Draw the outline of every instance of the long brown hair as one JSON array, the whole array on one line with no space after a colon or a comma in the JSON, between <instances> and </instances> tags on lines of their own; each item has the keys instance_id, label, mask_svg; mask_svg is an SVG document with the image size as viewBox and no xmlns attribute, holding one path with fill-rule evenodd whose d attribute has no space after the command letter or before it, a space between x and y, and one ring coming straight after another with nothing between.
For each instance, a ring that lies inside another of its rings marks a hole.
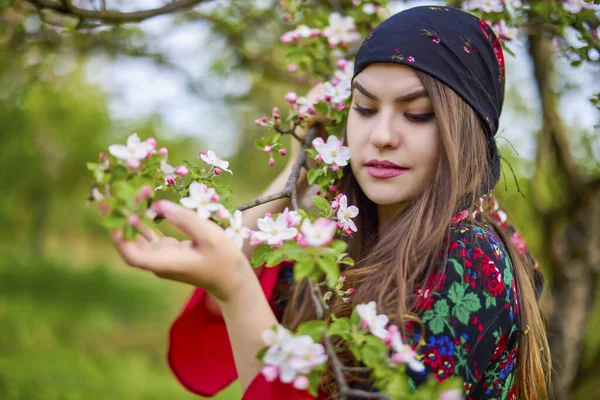
<instances>
[{"instance_id":1,"label":"long brown hair","mask_svg":"<svg viewBox=\"0 0 600 400\"><path fill-rule=\"evenodd\" d=\"M455 92L431 76L417 71L427 91L435 112L440 140L440 157L436 172L421 194L411 200L407 206L381 229L378 225L377 205L368 199L353 175L350 166L344 168L344 177L340 185L348 198L348 203L358 206L360 212L355 220L358 230L353 237L339 237L349 243L349 254L356 262L355 266L344 271L347 286L355 289L349 305L336 298L330 311L337 316L349 316L356 305L374 300L378 303L378 311L387 314L405 333L405 322L419 317L413 307L412 294L417 289L422 288L436 268L446 264L447 250L444 241L450 231L450 221L457 211L464 209L474 211L478 204L488 172L487 144L479 117ZM534 291L533 269L519 254L508 234L498 227L492 217L484 213L482 222L494 227L506 246L513 265L520 311L520 327L528 329L528 334L519 337L517 384L518 399L542 400L549 397L547 386L551 364L544 323L537 304ZM306 282L297 284L284 317L284 323L294 330L301 322L316 318ZM333 382L329 372L324 378L323 383ZM336 394L336 386L328 388L330 393Z\"/></svg>"}]
</instances>

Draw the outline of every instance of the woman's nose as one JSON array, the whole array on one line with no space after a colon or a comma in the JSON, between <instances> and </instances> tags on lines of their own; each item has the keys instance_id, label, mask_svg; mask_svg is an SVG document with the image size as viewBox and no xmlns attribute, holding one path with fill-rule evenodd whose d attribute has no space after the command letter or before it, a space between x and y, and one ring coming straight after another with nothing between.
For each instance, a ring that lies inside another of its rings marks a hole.
<instances>
[{"instance_id":1,"label":"woman's nose","mask_svg":"<svg viewBox=\"0 0 600 400\"><path fill-rule=\"evenodd\" d=\"M376 147L381 149L386 148L396 148L399 144L400 138L398 134L394 131L392 124L392 120L393 116L389 115L385 115L382 113L379 117L376 123L373 128L370 139L372 144Z\"/></svg>"}]
</instances>

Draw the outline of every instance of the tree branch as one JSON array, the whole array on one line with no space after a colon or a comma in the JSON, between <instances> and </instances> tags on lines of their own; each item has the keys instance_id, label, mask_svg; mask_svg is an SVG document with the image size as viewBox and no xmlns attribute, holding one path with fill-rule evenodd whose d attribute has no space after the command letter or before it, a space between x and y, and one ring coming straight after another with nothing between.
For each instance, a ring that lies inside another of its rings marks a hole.
<instances>
[{"instance_id":1,"label":"tree branch","mask_svg":"<svg viewBox=\"0 0 600 400\"><path fill-rule=\"evenodd\" d=\"M122 12L110 10L99 10L101 11L83 9L72 5L70 1L63 1L57 3L47 0L25 0L39 8L49 10L64 15L86 20L92 20L101 21L107 24L115 24L131 22L138 22L159 15L168 14L187 9L204 2L208 0L185 0L175 1L158 8L131 12Z\"/></svg>"}]
</instances>

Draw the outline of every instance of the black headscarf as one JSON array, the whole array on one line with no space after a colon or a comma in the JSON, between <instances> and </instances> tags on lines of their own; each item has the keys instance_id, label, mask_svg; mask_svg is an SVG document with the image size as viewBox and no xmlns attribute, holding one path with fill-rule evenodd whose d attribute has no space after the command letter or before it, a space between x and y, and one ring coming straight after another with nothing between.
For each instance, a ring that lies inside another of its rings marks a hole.
<instances>
[{"instance_id":1,"label":"black headscarf","mask_svg":"<svg viewBox=\"0 0 600 400\"><path fill-rule=\"evenodd\" d=\"M452 89L468 104L474 109L480 118L485 132L488 145L488 159L491 175L481 189L483 193L490 192L500 177L500 161L494 137L497 131L504 98L505 75L503 51L500 42L489 25L484 21L473 15L455 8L435 6L421 6L408 9L392 16L373 29L363 42L357 54L354 69L354 77L372 63L392 63L403 64L426 73L439 80Z\"/></svg>"}]
</instances>

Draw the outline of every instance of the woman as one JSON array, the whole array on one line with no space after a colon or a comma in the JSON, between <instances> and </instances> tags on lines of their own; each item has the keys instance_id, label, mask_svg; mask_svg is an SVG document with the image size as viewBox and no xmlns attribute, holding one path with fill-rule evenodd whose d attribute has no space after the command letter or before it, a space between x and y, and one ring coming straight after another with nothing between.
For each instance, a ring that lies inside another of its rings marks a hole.
<instances>
[{"instance_id":1,"label":"woman","mask_svg":"<svg viewBox=\"0 0 600 400\"><path fill-rule=\"evenodd\" d=\"M546 399L550 360L544 326L537 306L534 273L527 253L489 195L499 176L499 157L494 140L504 96L504 61L499 41L486 23L455 8L424 6L397 13L374 29L363 43L356 58L350 111L343 140L350 148L351 162L344 172L343 192L361 211L356 220L358 232L348 240L356 266L345 271L347 287L356 288L349 304L337 299L332 312L339 316L348 316L357 304L377 300L378 313L385 313L400 326L405 337L416 346L427 371L441 381L452 375L461 376L468 399ZM304 284L290 289L291 265L285 264L253 273L248 264L251 248L240 252L215 224L198 219L194 213L170 202L158 202L158 211L192 238L194 245L169 239L140 239L135 243L125 243L118 232L113 235L117 248L129 263L156 272L159 276L200 286L172 328L169 362L176 376L190 390L203 395L215 394L238 376L248 398L292 398L302 396L289 386L264 381L254 354L261 346L260 333L281 321L290 328L315 317ZM283 199L245 212L246 226L256 230L255 221L266 212L281 212L287 203ZM323 378L322 395L336 398L336 388L330 375ZM288 169L269 188L266 194L281 190ZM410 378L416 386L424 379L424 374L413 373ZM370 384L361 379L355 385L368 389Z\"/></svg>"}]
</instances>

